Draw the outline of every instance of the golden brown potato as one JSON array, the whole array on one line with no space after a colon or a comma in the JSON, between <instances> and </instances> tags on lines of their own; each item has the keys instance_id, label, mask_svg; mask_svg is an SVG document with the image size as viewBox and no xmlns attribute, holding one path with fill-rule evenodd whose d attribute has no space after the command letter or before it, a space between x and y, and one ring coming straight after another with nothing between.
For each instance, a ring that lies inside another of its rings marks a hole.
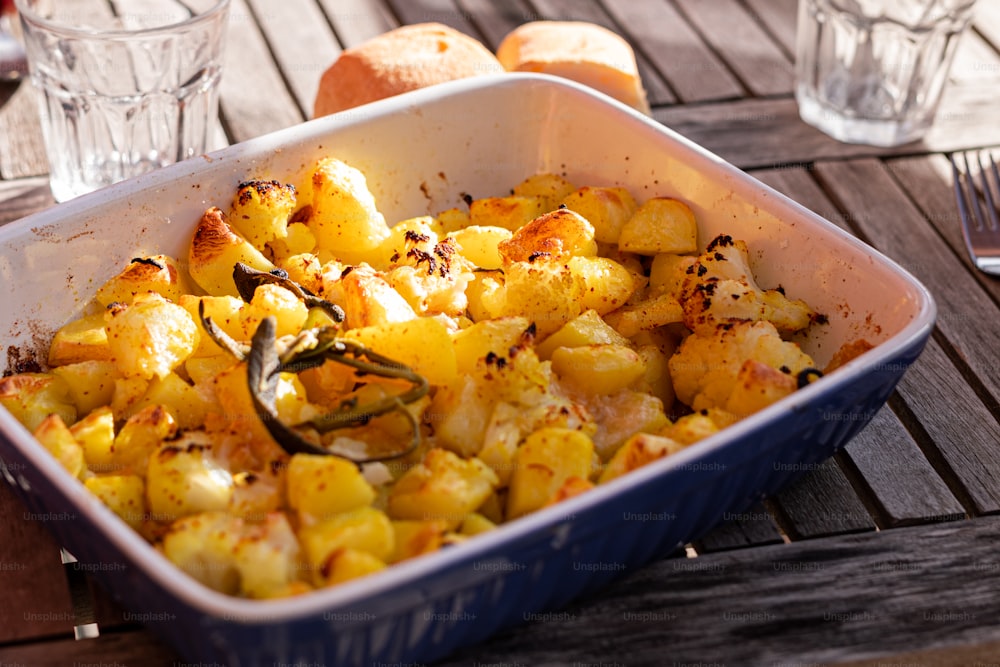
<instances>
[{"instance_id":1,"label":"golden brown potato","mask_svg":"<svg viewBox=\"0 0 1000 667\"><path fill-rule=\"evenodd\" d=\"M374 198L368 188L366 179L360 171L339 160L329 158L320 160L313 171L312 180L312 213L308 220L308 224L316 238L317 244L342 261L352 263L371 260L391 233L383 216L377 209Z\"/></svg>"},{"instance_id":2,"label":"golden brown potato","mask_svg":"<svg viewBox=\"0 0 1000 667\"><path fill-rule=\"evenodd\" d=\"M188 259L188 266L191 277L201 289L213 296L239 296L233 280L233 269L237 263L242 263L261 271L272 271L275 267L263 254L248 241L233 230L228 221L228 216L219 208L213 207L206 210L197 227L189 248Z\"/></svg>"},{"instance_id":3,"label":"golden brown potato","mask_svg":"<svg viewBox=\"0 0 1000 667\"><path fill-rule=\"evenodd\" d=\"M500 197L487 197L476 199L469 205L469 225L492 227L500 227L514 232L524 225L551 210L544 197L511 195Z\"/></svg>"},{"instance_id":4,"label":"golden brown potato","mask_svg":"<svg viewBox=\"0 0 1000 667\"><path fill-rule=\"evenodd\" d=\"M564 198L562 204L586 218L595 228L595 238L599 243L617 244L623 228L635 212L637 208L636 202L629 191L620 187L604 187L584 186Z\"/></svg>"},{"instance_id":5,"label":"golden brown potato","mask_svg":"<svg viewBox=\"0 0 1000 667\"><path fill-rule=\"evenodd\" d=\"M697 225L694 214L687 204L677 199L666 197L656 197L644 202L622 227L618 242L621 250L647 255L653 255L661 253L691 253L697 251Z\"/></svg>"},{"instance_id":6,"label":"golden brown potato","mask_svg":"<svg viewBox=\"0 0 1000 667\"><path fill-rule=\"evenodd\" d=\"M93 360L107 360L111 358L111 352L108 343L104 314L99 312L69 322L57 330L50 345L47 362L52 367Z\"/></svg>"},{"instance_id":7,"label":"golden brown potato","mask_svg":"<svg viewBox=\"0 0 1000 667\"><path fill-rule=\"evenodd\" d=\"M122 272L100 287L95 296L95 300L102 306L106 307L113 302L130 303L137 294L153 291L167 299L176 302L181 295L192 292L192 286L186 274L182 272L176 260L166 255L159 254L146 257L133 258Z\"/></svg>"},{"instance_id":8,"label":"golden brown potato","mask_svg":"<svg viewBox=\"0 0 1000 667\"><path fill-rule=\"evenodd\" d=\"M566 209L557 209L532 220L515 231L510 239L497 244L503 263L545 261L561 261L572 256L580 256L591 257L597 254L597 244L594 238L594 228L589 221L573 211Z\"/></svg>"},{"instance_id":9,"label":"golden brown potato","mask_svg":"<svg viewBox=\"0 0 1000 667\"><path fill-rule=\"evenodd\" d=\"M263 251L266 244L274 240L287 238L289 221L296 208L297 202L296 192L293 186L274 180L253 179L240 184L235 194L230 208L229 219L233 227L259 250Z\"/></svg>"},{"instance_id":10,"label":"golden brown potato","mask_svg":"<svg viewBox=\"0 0 1000 667\"><path fill-rule=\"evenodd\" d=\"M73 424L77 418L77 409L74 403L69 385L64 379L52 374L40 373L24 373L0 379L0 403L22 424L32 432L51 414L57 414L65 424Z\"/></svg>"},{"instance_id":11,"label":"golden brown potato","mask_svg":"<svg viewBox=\"0 0 1000 667\"><path fill-rule=\"evenodd\" d=\"M165 377L192 355L199 345L200 337L198 324L188 311L155 293L150 292L143 295L138 295L131 305L110 308L104 315L112 361L122 375L147 379Z\"/></svg>"},{"instance_id":12,"label":"golden brown potato","mask_svg":"<svg viewBox=\"0 0 1000 667\"><path fill-rule=\"evenodd\" d=\"M518 196L541 197L543 202L543 207L549 211L556 209L563 200L577 189L572 183L560 175L551 173L541 173L530 176L513 188L513 194Z\"/></svg>"}]
</instances>

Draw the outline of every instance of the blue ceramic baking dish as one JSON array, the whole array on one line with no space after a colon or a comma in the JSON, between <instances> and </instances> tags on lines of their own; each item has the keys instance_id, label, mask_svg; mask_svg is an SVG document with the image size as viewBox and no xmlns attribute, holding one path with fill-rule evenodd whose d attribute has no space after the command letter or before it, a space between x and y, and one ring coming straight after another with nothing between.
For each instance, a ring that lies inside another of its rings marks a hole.
<instances>
[{"instance_id":1,"label":"blue ceramic baking dish","mask_svg":"<svg viewBox=\"0 0 1000 667\"><path fill-rule=\"evenodd\" d=\"M874 348L782 401L681 452L593 490L445 550L398 564L376 575L294 598L268 601L238 599L209 590L179 571L64 471L5 410L0 409L0 471L32 512L72 517L47 523L59 541L82 562L117 565L92 568L109 592L189 661L237 666L287 664L364 665L427 662L587 594L704 534L727 514L740 512L846 444L879 409L928 340L936 312L930 295L914 278L873 249L654 121L580 85L546 76L505 74L480 77L426 89L281 131L108 188L0 228L0 338L9 358L44 358L51 332L80 313L98 286L132 257L147 251L181 255L204 208L228 201L236 184L252 176L292 180L318 157L333 154L363 171L387 220L400 220L453 207L464 193L499 194L531 173L555 170L578 184L625 186L640 200L659 195L683 198L694 208L703 242L723 231L747 241L755 274L763 286L783 285L790 297L803 298L831 320L799 342L822 366L843 342L865 337Z\"/></svg>"}]
</instances>

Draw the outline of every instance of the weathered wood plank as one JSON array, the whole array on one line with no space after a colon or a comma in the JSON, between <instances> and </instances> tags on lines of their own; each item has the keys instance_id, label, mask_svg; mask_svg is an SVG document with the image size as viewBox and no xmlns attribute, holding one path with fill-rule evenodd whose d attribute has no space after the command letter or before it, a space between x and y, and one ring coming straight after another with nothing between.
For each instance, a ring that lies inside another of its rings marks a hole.
<instances>
[{"instance_id":1,"label":"weathered wood plank","mask_svg":"<svg viewBox=\"0 0 1000 667\"><path fill-rule=\"evenodd\" d=\"M350 48L399 25L392 13L383 0L318 0L333 27L343 48Z\"/></svg>"},{"instance_id":2,"label":"weathered wood plank","mask_svg":"<svg viewBox=\"0 0 1000 667\"><path fill-rule=\"evenodd\" d=\"M664 2L635 2L631 0L603 0L607 11L624 29L627 37L636 49L640 50L664 78L681 102L697 102L738 97L744 94L742 86L684 18L671 4Z\"/></svg>"},{"instance_id":3,"label":"weathered wood plank","mask_svg":"<svg viewBox=\"0 0 1000 667\"><path fill-rule=\"evenodd\" d=\"M245 0L233 0L227 32L227 42L220 88L220 107L230 139L235 143L294 125L302 121L304 117L286 85L252 13Z\"/></svg>"},{"instance_id":4,"label":"weathered wood plank","mask_svg":"<svg viewBox=\"0 0 1000 667\"><path fill-rule=\"evenodd\" d=\"M780 95L790 94L793 89L793 65L787 56L737 0L715 0L711 2L697 2L693 0L677 0L680 9L700 32L703 39L723 58L745 87L757 96Z\"/></svg>"},{"instance_id":5,"label":"weathered wood plank","mask_svg":"<svg viewBox=\"0 0 1000 667\"><path fill-rule=\"evenodd\" d=\"M938 454L931 459L935 469L960 488L958 492L976 514L1000 513L1000 426L997 421L998 408L985 405L957 370L936 341L932 339L921 356L904 376L899 386L898 395L911 412L906 418L917 422L930 441L926 446Z\"/></svg>"},{"instance_id":6,"label":"weathered wood plank","mask_svg":"<svg viewBox=\"0 0 1000 667\"><path fill-rule=\"evenodd\" d=\"M864 438L856 438L846 445L843 452L870 491L872 500L876 503L881 525L892 527L932 521L961 519L965 517L965 510L927 460L898 418L888 407L884 407L872 419L864 430Z\"/></svg>"},{"instance_id":7,"label":"weathered wood plank","mask_svg":"<svg viewBox=\"0 0 1000 667\"><path fill-rule=\"evenodd\" d=\"M484 45L495 52L503 38L512 30L520 24L541 18L539 14L524 0L456 0L463 11L468 13L483 37Z\"/></svg>"},{"instance_id":8,"label":"weathered wood plank","mask_svg":"<svg viewBox=\"0 0 1000 667\"><path fill-rule=\"evenodd\" d=\"M13 181L0 181L0 224L11 222L48 207L55 203L50 190L48 176L18 179Z\"/></svg>"},{"instance_id":9,"label":"weathered wood plank","mask_svg":"<svg viewBox=\"0 0 1000 667\"><path fill-rule=\"evenodd\" d=\"M76 641L71 638L4 647L0 649L5 665L29 667L58 667L90 665L100 665L124 667L195 667L192 663L183 661L179 655L148 630L142 629L101 633L98 637Z\"/></svg>"},{"instance_id":10,"label":"weathered wood plank","mask_svg":"<svg viewBox=\"0 0 1000 667\"><path fill-rule=\"evenodd\" d=\"M995 85L1000 77L1000 56L990 43L988 42L976 31L969 31L962 38L956 51L949 77L951 81L966 85L972 84L987 85Z\"/></svg>"},{"instance_id":11,"label":"weathered wood plank","mask_svg":"<svg viewBox=\"0 0 1000 667\"><path fill-rule=\"evenodd\" d=\"M1000 50L1000 7L997 3L985 2L978 2L975 9L974 29L992 44L995 49Z\"/></svg>"},{"instance_id":12,"label":"weathered wood plank","mask_svg":"<svg viewBox=\"0 0 1000 667\"><path fill-rule=\"evenodd\" d=\"M1000 599L993 593L1000 584L1000 562L993 547L1000 523L995 517L815 540L706 555L691 559L666 559L637 571L597 595L557 613L534 615L527 623L438 663L447 667L479 662L542 665L590 664L622 658L621 646L629 646L628 665L662 665L666 653L675 663L770 664L796 659L796 664L830 664L888 657L946 655L975 655L1000 643ZM4 647L4 659L27 665L64 665L69 661L115 660L124 665L182 665L175 653L145 630L105 633L93 640L40 642ZM913 653L915 635L921 636L921 653ZM961 664L954 661L911 664Z\"/></svg>"},{"instance_id":13,"label":"weathered wood plank","mask_svg":"<svg viewBox=\"0 0 1000 667\"><path fill-rule=\"evenodd\" d=\"M993 539L1000 529L1000 519L979 519L827 538L699 556L691 567L679 569L673 560L660 561L634 573L588 601L570 607L562 613L546 615L443 662L442 667L466 665L487 655L492 663L557 665L622 661L622 647L628 647L627 665L700 664L748 665L829 664L912 652L918 640L923 650L1000 641L1000 598L994 592L1000 584L1000 564Z\"/></svg>"},{"instance_id":14,"label":"weathered wood plank","mask_svg":"<svg viewBox=\"0 0 1000 667\"><path fill-rule=\"evenodd\" d=\"M798 0L745 0L754 21L763 26L794 63L796 31L797 33Z\"/></svg>"},{"instance_id":15,"label":"weathered wood plank","mask_svg":"<svg viewBox=\"0 0 1000 667\"><path fill-rule=\"evenodd\" d=\"M890 149L838 142L800 120L794 98L758 99L654 109L654 118L729 161L744 168L766 168L798 163L869 156L909 155L929 152L950 151L1000 143L1000 124L994 122L998 90L997 86L958 85L949 87L949 95L943 100L937 121L922 141Z\"/></svg>"},{"instance_id":16,"label":"weathered wood plank","mask_svg":"<svg viewBox=\"0 0 1000 667\"><path fill-rule=\"evenodd\" d=\"M480 35L470 19L470 15L458 7L454 0L387 0L403 24L409 24L429 22L437 22L448 26L477 39L482 39Z\"/></svg>"},{"instance_id":17,"label":"weathered wood plank","mask_svg":"<svg viewBox=\"0 0 1000 667\"><path fill-rule=\"evenodd\" d=\"M14 179L48 174L49 170L37 105L37 94L29 81L23 81L18 88L0 109L0 176L4 179Z\"/></svg>"},{"instance_id":18,"label":"weathered wood plank","mask_svg":"<svg viewBox=\"0 0 1000 667\"><path fill-rule=\"evenodd\" d=\"M856 493L834 457L822 463L808 466L803 477L778 493L772 502L780 513L782 525L792 540L809 539L833 535L876 530L875 522ZM863 431L858 437L865 437Z\"/></svg>"},{"instance_id":19,"label":"weathered wood plank","mask_svg":"<svg viewBox=\"0 0 1000 667\"><path fill-rule=\"evenodd\" d=\"M72 636L74 615L58 546L46 528L47 520L69 520L68 517L40 515L28 510L5 483L0 482L0 548L0 589L3 593L3 602L0 606L0 644L11 641L62 635ZM4 464L7 474L16 477L19 471Z\"/></svg>"},{"instance_id":20,"label":"weathered wood plank","mask_svg":"<svg viewBox=\"0 0 1000 667\"><path fill-rule=\"evenodd\" d=\"M341 50L331 29L315 0L283 0L280 6L267 0L248 0L265 35L283 76L288 83L303 115L308 118L312 116L312 111L321 75L337 57Z\"/></svg>"},{"instance_id":21,"label":"weathered wood plank","mask_svg":"<svg viewBox=\"0 0 1000 667\"><path fill-rule=\"evenodd\" d=\"M586 21L601 25L619 34L624 33L596 2L579 2L579 0L533 0L533 4L545 20ZM670 104L676 101L676 97L663 79L649 61L641 50L634 49L639 72L651 106Z\"/></svg>"},{"instance_id":22,"label":"weathered wood plank","mask_svg":"<svg viewBox=\"0 0 1000 667\"><path fill-rule=\"evenodd\" d=\"M768 544L781 544L784 540L776 522L762 503L757 503L746 511L723 516L726 521L694 544L698 554Z\"/></svg>"}]
</instances>

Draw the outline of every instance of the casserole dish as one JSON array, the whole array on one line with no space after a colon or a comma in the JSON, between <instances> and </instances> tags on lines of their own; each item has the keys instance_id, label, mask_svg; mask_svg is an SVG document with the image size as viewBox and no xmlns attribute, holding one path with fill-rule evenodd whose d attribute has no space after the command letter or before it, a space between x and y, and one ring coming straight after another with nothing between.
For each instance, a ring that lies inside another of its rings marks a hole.
<instances>
[{"instance_id":1,"label":"casserole dish","mask_svg":"<svg viewBox=\"0 0 1000 667\"><path fill-rule=\"evenodd\" d=\"M492 196L536 172L557 172L576 184L625 186L641 201L657 195L686 200L698 219L701 244L723 232L748 242L754 274L762 286L783 288L827 316L828 322L811 328L800 344L822 367L842 344L863 337L875 347L829 375L711 437L616 480L448 549L395 565L380 573L298 597L267 601L239 599L212 591L180 572L65 471L8 412L0 410L0 471L33 513L73 517L47 524L59 541L83 563L117 564L92 569L108 590L189 661L234 666L288 664L366 665L428 662L585 595L701 536L730 513L739 513L847 443L881 407L930 335L936 310L929 294L915 279L878 252L713 155L644 116L600 94L568 81L535 74L506 74L468 79L425 89L289 128L83 196L0 228L0 336L9 366L28 359L43 359L53 330L80 314L96 289L134 256L154 252L182 258L203 210L230 200L237 184L251 177L295 181L318 157L334 156L361 170L387 220L396 221L457 206L465 195Z\"/></svg>"}]
</instances>

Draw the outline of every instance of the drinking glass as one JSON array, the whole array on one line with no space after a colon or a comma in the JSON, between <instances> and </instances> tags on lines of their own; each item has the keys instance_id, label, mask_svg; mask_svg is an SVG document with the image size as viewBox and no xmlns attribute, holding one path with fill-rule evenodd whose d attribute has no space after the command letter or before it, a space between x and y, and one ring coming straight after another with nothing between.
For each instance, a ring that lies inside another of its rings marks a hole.
<instances>
[{"instance_id":1,"label":"drinking glass","mask_svg":"<svg viewBox=\"0 0 1000 667\"><path fill-rule=\"evenodd\" d=\"M50 167L50 184L55 201L62 201L205 152L217 110L229 0L115 0L106 3L81 0L14 0L19 13L31 78L39 93L40 115Z\"/></svg>"},{"instance_id":2,"label":"drinking glass","mask_svg":"<svg viewBox=\"0 0 1000 667\"><path fill-rule=\"evenodd\" d=\"M796 97L802 119L840 141L894 147L921 138L932 125L958 42L972 19L974 0L799 0L796 54Z\"/></svg>"}]
</instances>

